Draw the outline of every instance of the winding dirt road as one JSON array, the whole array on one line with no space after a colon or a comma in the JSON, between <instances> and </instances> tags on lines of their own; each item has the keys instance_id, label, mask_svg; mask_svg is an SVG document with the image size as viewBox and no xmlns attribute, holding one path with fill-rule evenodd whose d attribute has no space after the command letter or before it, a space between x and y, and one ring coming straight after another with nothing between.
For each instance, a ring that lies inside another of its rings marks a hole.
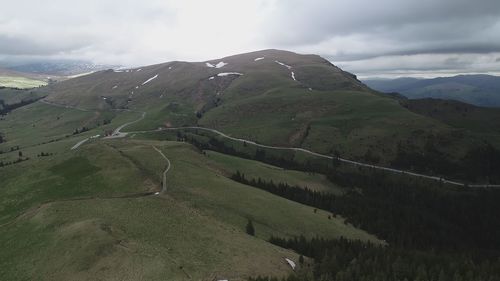
<instances>
[{"instance_id":1,"label":"winding dirt road","mask_svg":"<svg viewBox=\"0 0 500 281\"><path fill-rule=\"evenodd\" d=\"M235 141L242 142L263 148L279 150L300 151L318 157L332 160L336 159L341 162L358 166L370 168L405 175L428 179L461 187L486 188L500 188L500 184L468 184L452 180L449 180L442 177L433 176L407 171L371 164L364 163L339 157L322 154L302 148L290 147L282 147L260 144L253 141L240 138L232 137L217 130L203 127L193 126L170 128L163 128L155 130L151 130L127 132L121 132L121 130L128 126L144 119L146 112L142 112L141 117L136 120L124 124L115 129L112 135L105 138L122 138L132 133L144 133L173 130L181 130L192 129L201 130L214 133L222 137ZM52 103L46 103L46 104L56 105ZM166 158L163 154L162 156Z\"/></svg>"}]
</instances>

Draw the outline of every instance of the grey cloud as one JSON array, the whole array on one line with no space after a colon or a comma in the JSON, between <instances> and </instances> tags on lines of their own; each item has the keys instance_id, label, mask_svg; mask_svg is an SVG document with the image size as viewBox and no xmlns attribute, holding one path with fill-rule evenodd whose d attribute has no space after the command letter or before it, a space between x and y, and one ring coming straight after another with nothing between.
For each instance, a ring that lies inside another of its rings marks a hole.
<instances>
[{"instance_id":1,"label":"grey cloud","mask_svg":"<svg viewBox=\"0 0 500 281\"><path fill-rule=\"evenodd\" d=\"M478 57L500 52L500 1L494 0L315 0L252 0L258 7L257 12L236 7L250 2L242 2L236 5L219 0L200 10L201 3L193 0L166 1L160 0L146 0L139 2L131 0L93 0L79 1L53 0L50 5L40 7L40 11L27 11L24 17L14 16L19 7L32 5L36 0L16 0L3 5L0 11L0 57L33 56L58 56L63 53L64 58L92 59L97 63L121 63L126 60L142 63L160 62L166 59L187 59L191 57L211 59L217 56L237 53L243 50L272 48L287 49L307 53L317 53L353 72L404 70L416 71L458 69L479 71L496 67L500 61L500 57L488 57L487 63L479 61ZM443 55L442 59L425 64L407 57L417 55ZM212 6L217 6L209 14L206 10ZM242 38L250 38L247 44ZM213 41L219 44L209 46Z\"/></svg>"},{"instance_id":2,"label":"grey cloud","mask_svg":"<svg viewBox=\"0 0 500 281\"><path fill-rule=\"evenodd\" d=\"M425 0L415 1L381 0L377 1L363 0L340 1L322 0L312 1L290 0L281 0L269 20L269 25L272 32L267 34L267 39L272 42L291 44L303 43L303 40L312 41L321 41L334 36L340 36L355 33L387 33L396 31L402 35L398 30L409 30L413 29L413 33L424 27L420 35L429 36L445 36L462 34L467 31L477 31L477 27L496 21L500 12L500 2L495 0L483 0L478 3L474 1L462 0Z\"/></svg>"},{"instance_id":3,"label":"grey cloud","mask_svg":"<svg viewBox=\"0 0 500 281\"><path fill-rule=\"evenodd\" d=\"M62 52L67 52L71 51L85 47L85 44L82 42L62 42L58 44L37 42L29 38L21 37L23 38L16 37L12 37L0 35L0 54L10 56L40 55L51 55L56 54Z\"/></svg>"}]
</instances>

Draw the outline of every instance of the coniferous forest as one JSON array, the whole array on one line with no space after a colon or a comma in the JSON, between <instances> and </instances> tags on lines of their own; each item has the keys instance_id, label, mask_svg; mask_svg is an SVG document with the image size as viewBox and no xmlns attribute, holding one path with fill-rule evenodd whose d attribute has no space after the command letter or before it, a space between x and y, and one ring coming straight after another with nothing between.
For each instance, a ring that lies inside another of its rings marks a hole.
<instances>
[{"instance_id":1,"label":"coniferous forest","mask_svg":"<svg viewBox=\"0 0 500 281\"><path fill-rule=\"evenodd\" d=\"M376 245L342 239L338 240L326 240L319 237L310 241L302 237L290 239L271 237L270 242L283 247L291 249L313 260L313 265L302 264L300 274L290 276L290 280L499 280L500 274L500 223L498 219L500 194L500 190L457 190L435 185L406 182L398 182L388 176L378 173L367 175L361 177L333 171L328 175L331 180L344 185L349 190L341 196L309 190L307 187L291 186L285 183L276 183L258 178L247 179L243 172L238 171L230 177L236 181L262 189L285 198L320 209L330 211L333 216L340 215L345 218L345 223L349 223L375 234L388 243L384 246Z\"/></svg>"}]
</instances>

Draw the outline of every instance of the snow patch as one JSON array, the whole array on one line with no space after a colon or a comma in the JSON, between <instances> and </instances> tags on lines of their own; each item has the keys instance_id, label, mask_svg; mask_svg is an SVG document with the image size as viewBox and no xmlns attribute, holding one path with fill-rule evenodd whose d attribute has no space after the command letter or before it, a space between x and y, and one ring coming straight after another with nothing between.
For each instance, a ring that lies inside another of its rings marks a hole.
<instances>
[{"instance_id":1,"label":"snow patch","mask_svg":"<svg viewBox=\"0 0 500 281\"><path fill-rule=\"evenodd\" d=\"M285 258L286 261L290 266L294 271L296 267L296 266L295 262L287 258Z\"/></svg>"},{"instance_id":2,"label":"snow patch","mask_svg":"<svg viewBox=\"0 0 500 281\"><path fill-rule=\"evenodd\" d=\"M111 88L114 89L115 89L119 86L116 85Z\"/></svg>"},{"instance_id":3,"label":"snow patch","mask_svg":"<svg viewBox=\"0 0 500 281\"><path fill-rule=\"evenodd\" d=\"M142 68L140 68L136 70L138 72L142 70Z\"/></svg>"},{"instance_id":4,"label":"snow patch","mask_svg":"<svg viewBox=\"0 0 500 281\"><path fill-rule=\"evenodd\" d=\"M144 85L150 82L158 77L158 74L156 74L156 75L150 78L141 84Z\"/></svg>"},{"instance_id":5,"label":"snow patch","mask_svg":"<svg viewBox=\"0 0 500 281\"><path fill-rule=\"evenodd\" d=\"M313 89L312 88L308 88L309 91L313 91Z\"/></svg>"},{"instance_id":6,"label":"snow patch","mask_svg":"<svg viewBox=\"0 0 500 281\"><path fill-rule=\"evenodd\" d=\"M119 70L113 70L113 72L117 73L121 73L125 71Z\"/></svg>"},{"instance_id":7,"label":"snow patch","mask_svg":"<svg viewBox=\"0 0 500 281\"><path fill-rule=\"evenodd\" d=\"M211 78L210 76L208 80L212 80L216 78L213 76Z\"/></svg>"},{"instance_id":8,"label":"snow patch","mask_svg":"<svg viewBox=\"0 0 500 281\"><path fill-rule=\"evenodd\" d=\"M221 61L216 64L215 65L211 63L207 62L205 64L207 67L212 68L221 68L225 66L226 65L228 64L222 61Z\"/></svg>"},{"instance_id":9,"label":"snow patch","mask_svg":"<svg viewBox=\"0 0 500 281\"><path fill-rule=\"evenodd\" d=\"M292 70L291 75L292 79L295 81L297 81L295 77L295 74Z\"/></svg>"},{"instance_id":10,"label":"snow patch","mask_svg":"<svg viewBox=\"0 0 500 281\"><path fill-rule=\"evenodd\" d=\"M138 89L139 87L140 86L136 86L135 89Z\"/></svg>"},{"instance_id":11,"label":"snow patch","mask_svg":"<svg viewBox=\"0 0 500 281\"><path fill-rule=\"evenodd\" d=\"M171 66L167 69L171 70L172 68L172 66Z\"/></svg>"},{"instance_id":12,"label":"snow patch","mask_svg":"<svg viewBox=\"0 0 500 281\"><path fill-rule=\"evenodd\" d=\"M228 63L223 62L223 61L220 62L215 65L215 68L221 68L228 64Z\"/></svg>"},{"instance_id":13,"label":"snow patch","mask_svg":"<svg viewBox=\"0 0 500 281\"><path fill-rule=\"evenodd\" d=\"M285 67L289 69L293 68L292 67L286 64L279 61L275 60L276 63Z\"/></svg>"},{"instance_id":14,"label":"snow patch","mask_svg":"<svg viewBox=\"0 0 500 281\"><path fill-rule=\"evenodd\" d=\"M154 195L159 195L159 192L155 192Z\"/></svg>"},{"instance_id":15,"label":"snow patch","mask_svg":"<svg viewBox=\"0 0 500 281\"><path fill-rule=\"evenodd\" d=\"M242 73L234 72L227 72L225 73L221 73L217 74L217 76L222 77L232 75L239 75L239 76L243 75Z\"/></svg>"},{"instance_id":16,"label":"snow patch","mask_svg":"<svg viewBox=\"0 0 500 281\"><path fill-rule=\"evenodd\" d=\"M259 61L264 59L264 57L258 57L260 58L255 58L254 61Z\"/></svg>"}]
</instances>

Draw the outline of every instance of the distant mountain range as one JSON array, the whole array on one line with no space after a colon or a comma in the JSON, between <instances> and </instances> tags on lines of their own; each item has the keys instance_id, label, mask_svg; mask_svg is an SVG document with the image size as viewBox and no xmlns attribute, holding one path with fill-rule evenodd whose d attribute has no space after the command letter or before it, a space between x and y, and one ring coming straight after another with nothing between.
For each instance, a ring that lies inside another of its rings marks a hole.
<instances>
[{"instance_id":1,"label":"distant mountain range","mask_svg":"<svg viewBox=\"0 0 500 281\"><path fill-rule=\"evenodd\" d=\"M6 69L13 71L25 73L59 76L69 76L112 68L116 68L117 66L95 64L87 61L71 60L36 60L34 61L24 61L20 62L16 61L0 61L0 67Z\"/></svg>"},{"instance_id":2,"label":"distant mountain range","mask_svg":"<svg viewBox=\"0 0 500 281\"><path fill-rule=\"evenodd\" d=\"M456 100L479 106L494 107L500 107L500 77L488 75L461 75L452 77L443 77L431 79L404 78L392 79L384 79L362 80L367 85L376 90L387 93L398 93L410 99L429 98L449 99Z\"/></svg>"}]
</instances>

